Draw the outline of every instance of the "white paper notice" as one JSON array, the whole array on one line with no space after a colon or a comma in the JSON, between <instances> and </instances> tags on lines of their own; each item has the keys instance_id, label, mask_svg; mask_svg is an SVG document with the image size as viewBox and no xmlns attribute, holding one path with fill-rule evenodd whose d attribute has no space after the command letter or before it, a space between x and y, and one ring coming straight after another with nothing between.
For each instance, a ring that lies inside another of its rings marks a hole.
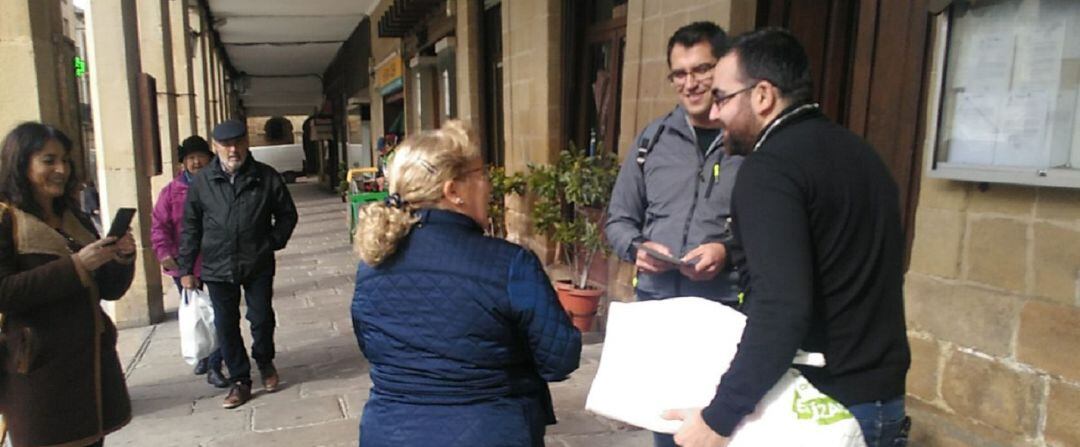
<instances>
[{"instance_id":1,"label":"white paper notice","mask_svg":"<svg viewBox=\"0 0 1080 447\"><path fill-rule=\"evenodd\" d=\"M951 133L948 137L948 161L952 163L982 165L992 164L994 160L994 151L999 135L998 112L1004 104L1003 98L1000 94L978 93L969 93L961 91L955 95L954 110L952 116L952 124L949 128Z\"/></svg>"},{"instance_id":2,"label":"white paper notice","mask_svg":"<svg viewBox=\"0 0 1080 447\"><path fill-rule=\"evenodd\" d=\"M987 32L979 35L962 46L959 51L956 70L955 86L970 90L993 92L1002 92L1008 89L1011 81L1014 61L1014 53L1016 49L1015 36L1011 33L991 33Z\"/></svg>"},{"instance_id":3,"label":"white paper notice","mask_svg":"<svg viewBox=\"0 0 1080 447\"><path fill-rule=\"evenodd\" d=\"M1019 41L1018 58L1022 63L1018 64L1018 75L1016 85L1023 86L1038 87L1048 89L1056 89L1061 82L1062 66L1065 43L1066 29L1062 19L1048 23L1039 23L1027 29L1022 33Z\"/></svg>"},{"instance_id":4,"label":"white paper notice","mask_svg":"<svg viewBox=\"0 0 1080 447\"><path fill-rule=\"evenodd\" d=\"M1050 104L1049 94L1045 91L1014 92L1010 97L1007 106L1001 109L1000 129L1001 135L994 150L994 165L1005 166L1046 167L1050 165L1048 145L1046 138Z\"/></svg>"}]
</instances>

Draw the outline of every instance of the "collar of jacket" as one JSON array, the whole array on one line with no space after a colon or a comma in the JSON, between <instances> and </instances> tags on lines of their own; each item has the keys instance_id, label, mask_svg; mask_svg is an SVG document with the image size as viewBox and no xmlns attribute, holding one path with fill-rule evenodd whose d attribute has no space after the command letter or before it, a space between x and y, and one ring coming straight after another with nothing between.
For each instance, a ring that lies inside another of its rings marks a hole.
<instances>
[{"instance_id":1,"label":"collar of jacket","mask_svg":"<svg viewBox=\"0 0 1080 447\"><path fill-rule=\"evenodd\" d=\"M452 225L459 226L471 231L479 233L483 233L485 230L470 217L460 213L453 211L435 208L424 208L416 211L420 218L418 223L420 226L427 225Z\"/></svg>"},{"instance_id":2,"label":"collar of jacket","mask_svg":"<svg viewBox=\"0 0 1080 447\"><path fill-rule=\"evenodd\" d=\"M755 143L755 151L763 145L765 140L781 130L794 124L811 118L818 117L824 118L824 114L820 110L821 107L808 101L801 101L790 105L784 109L760 131ZM805 106L811 106L804 110L797 110ZM774 127L769 135L770 127Z\"/></svg>"},{"instance_id":3,"label":"collar of jacket","mask_svg":"<svg viewBox=\"0 0 1080 447\"><path fill-rule=\"evenodd\" d=\"M664 124L668 131L674 131L689 142L696 145L697 138L696 133L691 126L689 117L686 111L680 103L665 117ZM720 134L717 135L718 142L713 143L708 152L711 153L718 148L722 147L722 129Z\"/></svg>"},{"instance_id":4,"label":"collar of jacket","mask_svg":"<svg viewBox=\"0 0 1080 447\"><path fill-rule=\"evenodd\" d=\"M220 159L221 158L215 157L205 169L209 168L213 178L222 180L229 181L229 173L225 172ZM249 176L254 170L254 160L249 154L244 162L236 172L235 175L237 179Z\"/></svg>"}]
</instances>

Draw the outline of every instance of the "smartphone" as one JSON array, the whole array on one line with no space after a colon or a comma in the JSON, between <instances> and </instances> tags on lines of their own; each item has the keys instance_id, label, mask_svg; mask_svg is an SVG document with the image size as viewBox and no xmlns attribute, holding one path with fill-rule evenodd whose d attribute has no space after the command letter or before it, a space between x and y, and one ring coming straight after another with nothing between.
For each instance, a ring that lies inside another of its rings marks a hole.
<instances>
[{"instance_id":1,"label":"smartphone","mask_svg":"<svg viewBox=\"0 0 1080 447\"><path fill-rule=\"evenodd\" d=\"M650 248L642 244L637 247L639 250L643 250L647 253L652 257L669 263L677 266L692 265L695 263L691 262L685 262L678 258L668 255L662 253L656 250Z\"/></svg>"},{"instance_id":2,"label":"smartphone","mask_svg":"<svg viewBox=\"0 0 1080 447\"><path fill-rule=\"evenodd\" d=\"M112 220L110 228L106 236L110 236L118 238L123 237L127 232L130 227L131 223L136 211L134 208L119 208Z\"/></svg>"}]
</instances>

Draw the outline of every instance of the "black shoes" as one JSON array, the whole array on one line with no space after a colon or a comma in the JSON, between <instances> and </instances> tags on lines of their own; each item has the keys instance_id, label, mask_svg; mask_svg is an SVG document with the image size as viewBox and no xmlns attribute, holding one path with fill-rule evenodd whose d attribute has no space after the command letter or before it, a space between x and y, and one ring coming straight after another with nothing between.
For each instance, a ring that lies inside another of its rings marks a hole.
<instances>
[{"instance_id":1,"label":"black shoes","mask_svg":"<svg viewBox=\"0 0 1080 447\"><path fill-rule=\"evenodd\" d=\"M207 373L209 369L209 362L207 357L203 359L199 360L195 366L193 371L195 375L202 375Z\"/></svg>"},{"instance_id":2,"label":"black shoes","mask_svg":"<svg viewBox=\"0 0 1080 447\"><path fill-rule=\"evenodd\" d=\"M209 368L207 374L207 383L208 383L217 388L225 388L229 386L228 382L224 376L219 366L216 368Z\"/></svg>"}]
</instances>

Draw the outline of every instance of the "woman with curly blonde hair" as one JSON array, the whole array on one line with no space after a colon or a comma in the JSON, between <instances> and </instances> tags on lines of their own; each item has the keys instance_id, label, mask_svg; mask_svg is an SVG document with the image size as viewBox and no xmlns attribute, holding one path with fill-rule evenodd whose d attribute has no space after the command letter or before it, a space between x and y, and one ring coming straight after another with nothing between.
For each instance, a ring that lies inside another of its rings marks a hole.
<instances>
[{"instance_id":1,"label":"woman with curly blonde hair","mask_svg":"<svg viewBox=\"0 0 1080 447\"><path fill-rule=\"evenodd\" d=\"M516 244L483 235L491 189L480 151L463 124L452 120L440 129L417 134L401 143L386 172L390 195L386 201L361 209L355 242L360 258L351 313L358 344L371 364L372 389L361 420L360 446L542 446L545 427L556 422L547 382L563 380L579 366L580 336L558 303L549 280L535 254Z\"/></svg>"}]
</instances>

